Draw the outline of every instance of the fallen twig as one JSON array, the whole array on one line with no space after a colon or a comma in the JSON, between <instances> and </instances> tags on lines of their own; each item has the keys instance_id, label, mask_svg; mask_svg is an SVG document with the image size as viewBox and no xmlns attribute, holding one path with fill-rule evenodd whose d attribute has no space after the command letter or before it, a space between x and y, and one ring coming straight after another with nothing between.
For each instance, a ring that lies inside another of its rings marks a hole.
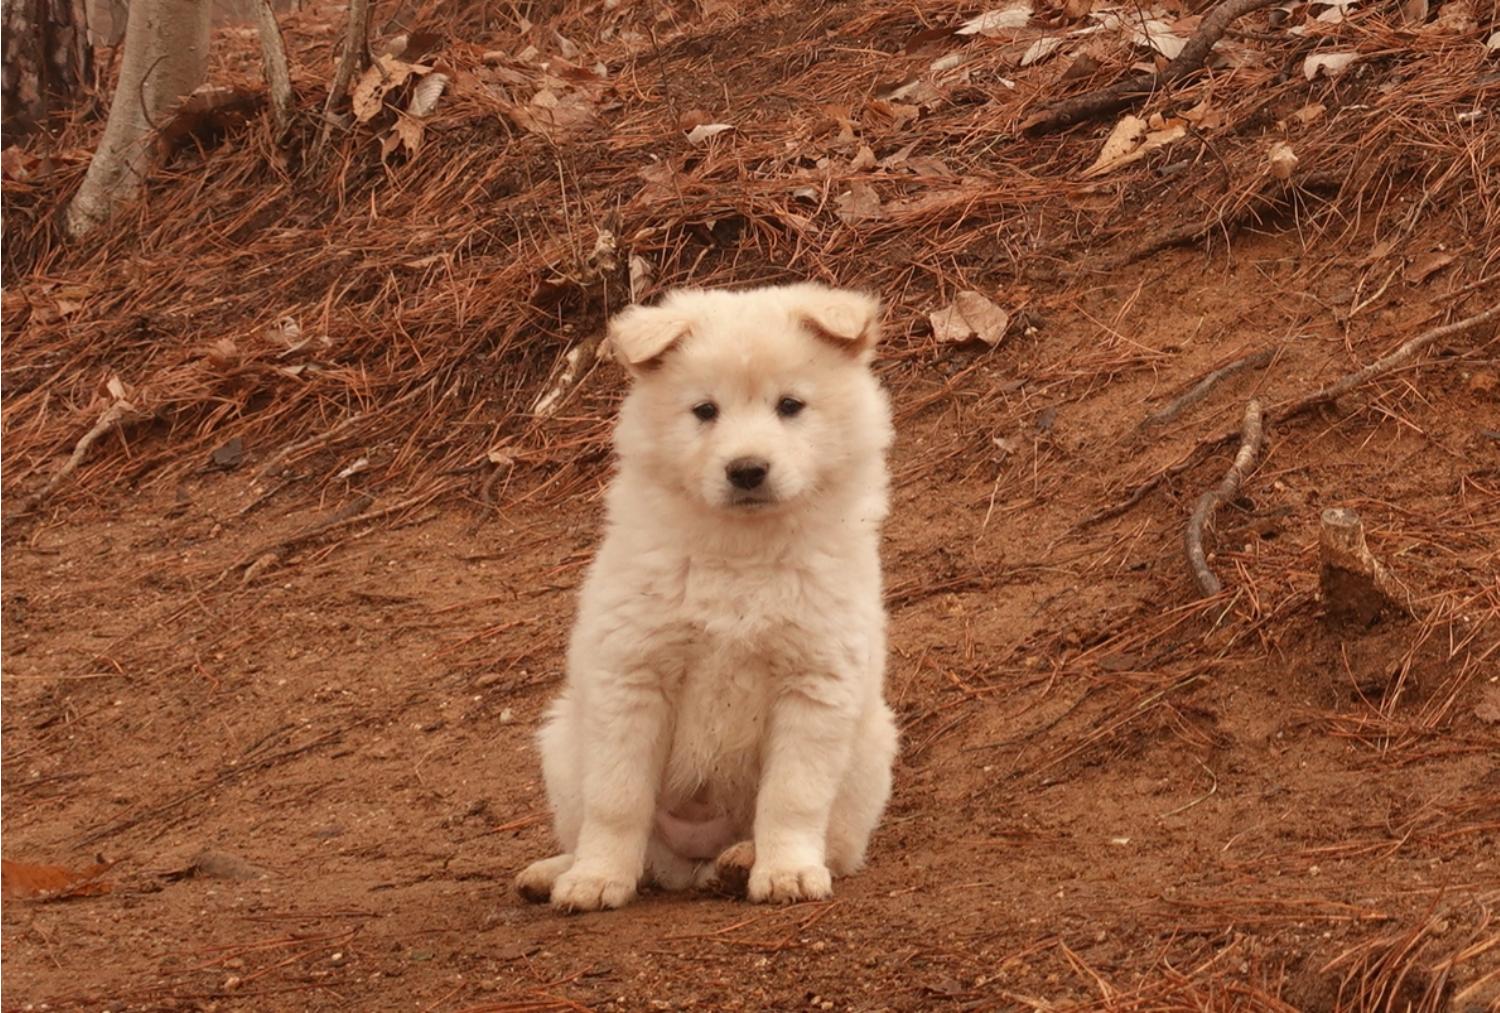
<instances>
[{"instance_id":1,"label":"fallen twig","mask_svg":"<svg viewBox=\"0 0 1500 1013\"><path fill-rule=\"evenodd\" d=\"M1241 443L1234 462L1216 487L1204 493L1199 499L1190 517L1185 534L1185 548L1188 561L1194 576L1204 596L1210 597L1222 591L1222 583L1208 566L1203 545L1203 531L1219 504L1233 498L1237 493L1244 479L1258 459L1263 440L1263 413L1259 399L1251 399L1246 408L1241 431Z\"/></svg>"},{"instance_id":2,"label":"fallen twig","mask_svg":"<svg viewBox=\"0 0 1500 1013\"><path fill-rule=\"evenodd\" d=\"M1151 414L1144 420L1143 425L1149 426L1160 425L1173 420L1187 408L1202 400L1218 383L1248 368L1258 368L1269 363L1275 355L1275 349L1267 348L1259 352L1242 357L1205 375L1200 381L1163 408Z\"/></svg>"},{"instance_id":3,"label":"fallen twig","mask_svg":"<svg viewBox=\"0 0 1500 1013\"><path fill-rule=\"evenodd\" d=\"M1024 132L1041 133L1066 127L1101 114L1109 113L1201 69L1212 49L1232 22L1249 13L1274 5L1279 0L1226 0L1206 15L1180 53L1160 73L1140 73L1103 88L1052 103L1027 119L1021 126Z\"/></svg>"}]
</instances>

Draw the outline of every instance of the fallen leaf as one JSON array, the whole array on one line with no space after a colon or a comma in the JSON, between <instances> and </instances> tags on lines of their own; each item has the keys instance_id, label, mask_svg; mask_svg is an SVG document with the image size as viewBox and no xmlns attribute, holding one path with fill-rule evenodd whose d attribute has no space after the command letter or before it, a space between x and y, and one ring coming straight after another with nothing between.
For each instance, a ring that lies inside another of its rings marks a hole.
<instances>
[{"instance_id":1,"label":"fallen leaf","mask_svg":"<svg viewBox=\"0 0 1500 1013\"><path fill-rule=\"evenodd\" d=\"M1085 175L1091 174L1098 167L1108 165L1128 155L1140 146L1148 130L1146 121L1133 115L1126 115L1118 121L1107 138L1097 158Z\"/></svg>"},{"instance_id":2,"label":"fallen leaf","mask_svg":"<svg viewBox=\"0 0 1500 1013\"><path fill-rule=\"evenodd\" d=\"M1415 258L1413 262L1404 273L1404 278L1409 284L1416 285L1422 284L1432 275L1455 260L1458 254L1444 251L1431 251Z\"/></svg>"},{"instance_id":3,"label":"fallen leaf","mask_svg":"<svg viewBox=\"0 0 1500 1013\"><path fill-rule=\"evenodd\" d=\"M967 290L958 294L950 305L930 314L929 319L935 336L940 341L956 343L977 339L993 348L1000 343L1009 324L1009 314L979 292Z\"/></svg>"},{"instance_id":4,"label":"fallen leaf","mask_svg":"<svg viewBox=\"0 0 1500 1013\"><path fill-rule=\"evenodd\" d=\"M1400 7L1403 21L1408 25L1418 25L1426 21L1430 10L1428 0L1402 0Z\"/></svg>"},{"instance_id":5,"label":"fallen leaf","mask_svg":"<svg viewBox=\"0 0 1500 1013\"><path fill-rule=\"evenodd\" d=\"M1206 99L1182 113L1182 117L1199 129L1206 131L1212 131L1221 128L1225 122L1224 114L1221 110L1213 106Z\"/></svg>"},{"instance_id":6,"label":"fallen leaf","mask_svg":"<svg viewBox=\"0 0 1500 1013\"><path fill-rule=\"evenodd\" d=\"M1012 437L1003 437L997 436L992 438L992 442L999 451L1002 458L1020 450L1021 444L1019 439Z\"/></svg>"},{"instance_id":7,"label":"fallen leaf","mask_svg":"<svg viewBox=\"0 0 1500 1013\"><path fill-rule=\"evenodd\" d=\"M425 128L421 120L403 113L398 115L390 131L382 141L382 158L386 158L398 148L404 146L410 156L414 156L420 151L424 138Z\"/></svg>"},{"instance_id":8,"label":"fallen leaf","mask_svg":"<svg viewBox=\"0 0 1500 1013\"><path fill-rule=\"evenodd\" d=\"M1354 52L1335 52L1309 55L1304 61L1303 70L1305 78L1309 81L1316 79L1320 73L1330 78L1335 78L1341 75L1348 66L1359 59L1359 54Z\"/></svg>"},{"instance_id":9,"label":"fallen leaf","mask_svg":"<svg viewBox=\"0 0 1500 1013\"><path fill-rule=\"evenodd\" d=\"M1494 393L1500 386L1500 376L1493 372L1481 371L1473 374L1470 379L1469 384L1470 390L1479 393Z\"/></svg>"},{"instance_id":10,"label":"fallen leaf","mask_svg":"<svg viewBox=\"0 0 1500 1013\"><path fill-rule=\"evenodd\" d=\"M1107 140L1098 159L1082 173L1084 179L1101 175L1137 161L1152 151L1168 145L1186 135L1186 122L1179 118L1164 119L1159 129L1145 130L1146 124L1132 116L1125 116L1116 126Z\"/></svg>"},{"instance_id":11,"label":"fallen leaf","mask_svg":"<svg viewBox=\"0 0 1500 1013\"><path fill-rule=\"evenodd\" d=\"M1500 685L1488 684L1481 687L1480 692L1480 701L1475 705L1474 713L1479 719L1488 723L1500 723Z\"/></svg>"},{"instance_id":12,"label":"fallen leaf","mask_svg":"<svg viewBox=\"0 0 1500 1013\"><path fill-rule=\"evenodd\" d=\"M688 141L693 144L700 144L721 133L735 129L731 124L723 123L706 123L694 127L686 133Z\"/></svg>"},{"instance_id":13,"label":"fallen leaf","mask_svg":"<svg viewBox=\"0 0 1500 1013\"><path fill-rule=\"evenodd\" d=\"M10 145L0 152L0 172L4 179L22 182L32 178L40 162L39 158L15 145Z\"/></svg>"},{"instance_id":14,"label":"fallen leaf","mask_svg":"<svg viewBox=\"0 0 1500 1013\"><path fill-rule=\"evenodd\" d=\"M1500 31L1496 31L1490 36L1485 44L1486 52L1491 53L1500 52Z\"/></svg>"},{"instance_id":15,"label":"fallen leaf","mask_svg":"<svg viewBox=\"0 0 1500 1013\"><path fill-rule=\"evenodd\" d=\"M639 303L648 289L654 273L650 263L639 255L632 255L628 261L630 302Z\"/></svg>"},{"instance_id":16,"label":"fallen leaf","mask_svg":"<svg viewBox=\"0 0 1500 1013\"><path fill-rule=\"evenodd\" d=\"M989 11L967 21L956 30L956 34L963 36L981 35L990 36L1012 29L1023 27L1028 23L1032 13L1032 6L1029 0L1020 0L1003 8Z\"/></svg>"},{"instance_id":17,"label":"fallen leaf","mask_svg":"<svg viewBox=\"0 0 1500 1013\"><path fill-rule=\"evenodd\" d=\"M1063 38L1058 36L1044 36L1035 40L1020 58L1019 67L1028 67L1047 58L1058 50L1063 44Z\"/></svg>"},{"instance_id":18,"label":"fallen leaf","mask_svg":"<svg viewBox=\"0 0 1500 1013\"><path fill-rule=\"evenodd\" d=\"M1290 179L1299 160L1290 145L1282 141L1278 141L1272 144L1268 154L1268 161L1270 172L1275 178L1285 181Z\"/></svg>"},{"instance_id":19,"label":"fallen leaf","mask_svg":"<svg viewBox=\"0 0 1500 1013\"><path fill-rule=\"evenodd\" d=\"M227 470L237 467L243 459L244 453L243 441L241 437L235 437L214 449L211 454L211 462L214 467Z\"/></svg>"},{"instance_id":20,"label":"fallen leaf","mask_svg":"<svg viewBox=\"0 0 1500 1013\"><path fill-rule=\"evenodd\" d=\"M848 191L836 197L834 202L837 208L836 214L846 224L855 224L863 221L876 220L886 217L886 213L877 194L872 187L862 182L854 182Z\"/></svg>"},{"instance_id":21,"label":"fallen leaf","mask_svg":"<svg viewBox=\"0 0 1500 1013\"><path fill-rule=\"evenodd\" d=\"M419 66L423 72L431 69L403 61L389 55L381 55L363 74L355 86L352 98L352 108L358 122L367 122L379 113L383 107L386 94L403 84Z\"/></svg>"},{"instance_id":22,"label":"fallen leaf","mask_svg":"<svg viewBox=\"0 0 1500 1013\"><path fill-rule=\"evenodd\" d=\"M1478 28L1478 20L1473 6L1466 0L1447 0L1440 8L1437 16L1427 28L1433 31L1456 34L1467 34Z\"/></svg>"},{"instance_id":23,"label":"fallen leaf","mask_svg":"<svg viewBox=\"0 0 1500 1013\"><path fill-rule=\"evenodd\" d=\"M0 892L6 900L31 899L43 900L96 895L110 892L112 885L97 878L112 867L113 863L100 862L89 868L77 870L55 865L37 865L0 859Z\"/></svg>"},{"instance_id":24,"label":"fallen leaf","mask_svg":"<svg viewBox=\"0 0 1500 1013\"><path fill-rule=\"evenodd\" d=\"M1299 108L1292 116L1302 124L1308 125L1320 119L1326 111L1326 107L1321 103L1310 103Z\"/></svg>"},{"instance_id":25,"label":"fallen leaf","mask_svg":"<svg viewBox=\"0 0 1500 1013\"><path fill-rule=\"evenodd\" d=\"M428 116L435 108L449 81L449 77L443 73L433 72L422 77L414 88L406 110L411 116L422 118Z\"/></svg>"}]
</instances>

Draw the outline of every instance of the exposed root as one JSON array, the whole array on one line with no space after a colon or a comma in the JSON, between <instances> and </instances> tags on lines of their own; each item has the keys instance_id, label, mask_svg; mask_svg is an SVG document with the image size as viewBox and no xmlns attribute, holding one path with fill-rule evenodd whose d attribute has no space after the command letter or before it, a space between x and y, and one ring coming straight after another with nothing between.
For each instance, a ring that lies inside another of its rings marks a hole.
<instances>
[{"instance_id":1,"label":"exposed root","mask_svg":"<svg viewBox=\"0 0 1500 1013\"><path fill-rule=\"evenodd\" d=\"M1403 365L1423 349L1437 340L1470 330L1500 317L1500 304L1460 321L1434 328L1408 341L1390 354L1307 395L1275 406L1267 414L1267 421L1273 425L1297 417ZM1099 510L1078 522L1077 529L1086 528L1126 513L1165 481L1191 468L1210 453L1241 435L1242 430L1228 430L1214 436L1203 439L1186 457L1137 485L1121 502Z\"/></svg>"},{"instance_id":2,"label":"exposed root","mask_svg":"<svg viewBox=\"0 0 1500 1013\"><path fill-rule=\"evenodd\" d=\"M1241 445L1231 466L1217 486L1200 496L1188 522L1185 534L1186 555L1194 577L1204 596L1211 597L1222 591L1222 583L1208 566L1203 543L1204 529L1218 506L1236 495L1246 476L1254 467L1258 460L1263 440L1262 407L1258 399L1252 399L1246 407L1241 432Z\"/></svg>"},{"instance_id":3,"label":"exposed root","mask_svg":"<svg viewBox=\"0 0 1500 1013\"><path fill-rule=\"evenodd\" d=\"M142 413L128 401L121 399L115 401L104 410L92 428L79 439L70 457L50 480L26 501L23 513L32 513L66 479L76 471L94 443L110 431L143 417Z\"/></svg>"},{"instance_id":4,"label":"exposed root","mask_svg":"<svg viewBox=\"0 0 1500 1013\"><path fill-rule=\"evenodd\" d=\"M1428 346L1438 340L1468 331L1500 318L1500 303L1484 311L1458 321L1431 329L1404 343L1393 352L1360 369L1346 375L1335 382L1301 398L1276 407L1273 411L1273 419L1278 422L1292 418L1336 399L1356 388L1403 365Z\"/></svg>"}]
</instances>

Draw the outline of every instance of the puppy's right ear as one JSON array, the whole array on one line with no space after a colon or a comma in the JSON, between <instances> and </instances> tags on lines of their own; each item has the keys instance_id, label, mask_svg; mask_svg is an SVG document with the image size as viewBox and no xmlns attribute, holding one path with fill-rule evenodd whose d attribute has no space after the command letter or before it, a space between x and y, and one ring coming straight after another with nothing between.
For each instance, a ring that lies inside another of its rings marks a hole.
<instances>
[{"instance_id":1,"label":"puppy's right ear","mask_svg":"<svg viewBox=\"0 0 1500 1013\"><path fill-rule=\"evenodd\" d=\"M614 357L633 373L649 372L659 364L663 355L689 332L691 326L686 318L664 307L649 307L634 305L624 310L611 319L608 328L608 338Z\"/></svg>"}]
</instances>

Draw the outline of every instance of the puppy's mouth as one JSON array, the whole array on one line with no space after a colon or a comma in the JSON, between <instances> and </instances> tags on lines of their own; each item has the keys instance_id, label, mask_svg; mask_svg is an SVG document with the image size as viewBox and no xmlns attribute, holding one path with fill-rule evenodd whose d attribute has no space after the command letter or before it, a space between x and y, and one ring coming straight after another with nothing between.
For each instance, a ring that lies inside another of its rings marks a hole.
<instances>
[{"instance_id":1,"label":"puppy's mouth","mask_svg":"<svg viewBox=\"0 0 1500 1013\"><path fill-rule=\"evenodd\" d=\"M776 505L781 501L771 492L763 489L743 490L734 489L727 494L725 505L734 511L754 512Z\"/></svg>"}]
</instances>

